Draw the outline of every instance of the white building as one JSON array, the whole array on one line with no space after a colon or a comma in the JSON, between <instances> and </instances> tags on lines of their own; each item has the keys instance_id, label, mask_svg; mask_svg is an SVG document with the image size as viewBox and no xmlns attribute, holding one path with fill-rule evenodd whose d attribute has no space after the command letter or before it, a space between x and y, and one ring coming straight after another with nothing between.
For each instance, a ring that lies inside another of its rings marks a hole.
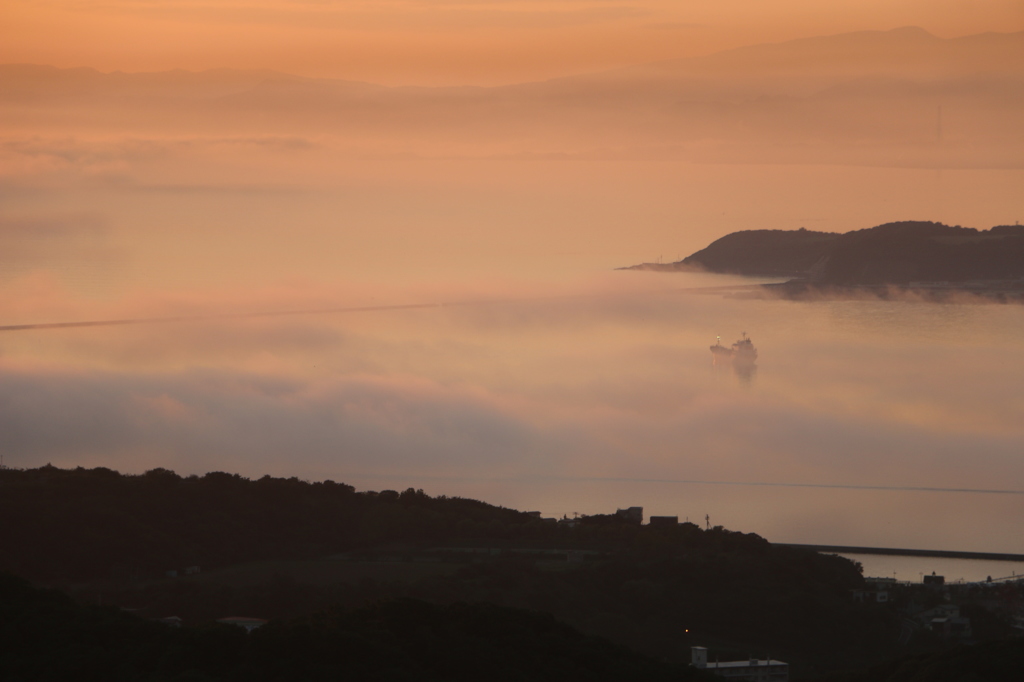
<instances>
[{"instance_id":1,"label":"white building","mask_svg":"<svg viewBox=\"0 0 1024 682\"><path fill-rule=\"evenodd\" d=\"M708 662L706 647L693 646L691 650L692 665L697 668L705 669L712 673L730 680L736 680L754 682L789 682L789 667L787 663L772 659L753 659L739 661L717 662Z\"/></svg>"},{"instance_id":2,"label":"white building","mask_svg":"<svg viewBox=\"0 0 1024 682\"><path fill-rule=\"evenodd\" d=\"M228 617L219 619L216 622L229 625L233 625L245 629L248 633L266 624L268 621L264 619L244 617Z\"/></svg>"}]
</instances>

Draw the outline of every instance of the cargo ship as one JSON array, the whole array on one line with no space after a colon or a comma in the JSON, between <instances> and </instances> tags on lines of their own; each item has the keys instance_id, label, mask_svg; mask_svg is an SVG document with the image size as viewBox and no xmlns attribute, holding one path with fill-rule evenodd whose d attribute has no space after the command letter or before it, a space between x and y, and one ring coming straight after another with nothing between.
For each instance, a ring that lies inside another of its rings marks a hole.
<instances>
[{"instance_id":1,"label":"cargo ship","mask_svg":"<svg viewBox=\"0 0 1024 682\"><path fill-rule=\"evenodd\" d=\"M757 359L757 351L752 342L744 331L741 339L732 344L732 348L721 345L721 338L717 336L717 341L715 345L710 347L713 357L714 364L723 364L727 362L740 365L753 365Z\"/></svg>"}]
</instances>

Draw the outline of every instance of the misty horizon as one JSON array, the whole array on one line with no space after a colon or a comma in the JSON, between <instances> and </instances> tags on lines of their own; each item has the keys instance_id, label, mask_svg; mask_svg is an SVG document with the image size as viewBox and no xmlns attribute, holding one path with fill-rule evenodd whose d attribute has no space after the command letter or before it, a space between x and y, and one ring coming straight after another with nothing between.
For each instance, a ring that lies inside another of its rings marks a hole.
<instances>
[{"instance_id":1,"label":"misty horizon","mask_svg":"<svg viewBox=\"0 0 1024 682\"><path fill-rule=\"evenodd\" d=\"M1020 551L1020 462L1021 307L982 305L966 294L939 305L908 294L888 300L745 298L743 288L779 279L615 271L635 263L676 262L728 234L752 229L846 232L906 219L986 228L1019 222L1024 171L1024 33L1012 7L922 12L911 3L842 3L827 17L794 0L787 10L646 2L631 8L593 3L419 3L414 7L264 2L172 8L121 0L87 15L61 3L45 10L18 1L0 59L0 427L7 466L103 466L136 473L155 467L335 479L366 488L411 486L559 515L637 503L656 513L702 516L779 541ZM729 344L745 330L761 350L756 372L746 377L711 366L709 347L718 335Z\"/></svg>"},{"instance_id":2,"label":"misty horizon","mask_svg":"<svg viewBox=\"0 0 1024 682\"><path fill-rule=\"evenodd\" d=\"M101 2L6 0L0 25L0 513L0 609L14 637L0 638L0 677L110 679L711 680L724 671L783 682L1016 679L1024 663L1024 393L1024 8L1018 0L934 4L913 0L776 0L772 3L656 0L108 0Z\"/></svg>"},{"instance_id":3,"label":"misty horizon","mask_svg":"<svg viewBox=\"0 0 1024 682\"><path fill-rule=\"evenodd\" d=\"M488 89L575 79L581 77L620 74L646 75L653 76L652 67L668 68L685 65L698 66L719 62L719 68L728 67L730 57L742 59L747 53L768 49L781 50L792 47L809 46L823 46L836 39L848 41L847 49L855 48L854 40L892 35L912 39L925 40L933 45L965 43L977 43L991 36L1002 40L1019 37L1024 31L1019 30L966 33L953 36L939 36L919 26L907 25L884 30L861 30L809 36L778 41L756 42L721 50L715 50L700 54L637 62L609 68L582 71L558 76L494 85L468 84L459 86L437 85L390 85L366 80L361 81L260 68L245 68L222 66L213 66L202 68L183 68L179 67L157 70L100 69L86 64L70 66L32 62L0 62L0 66L37 67L61 71L93 72L98 74L127 76L181 74L204 74L210 76L237 72L257 74L262 77L273 76L284 76L309 80L324 80L356 85L370 85L390 89L415 87L427 89L465 88ZM860 69L899 70L899 66L876 56L875 64L861 63ZM833 61L840 61L853 55L839 52L831 55ZM1000 70L1019 70L1012 64L1004 64ZM960 64L959 69L969 70L974 64ZM828 70L828 65L816 65L823 70ZM784 54L777 53L776 59Z\"/></svg>"}]
</instances>

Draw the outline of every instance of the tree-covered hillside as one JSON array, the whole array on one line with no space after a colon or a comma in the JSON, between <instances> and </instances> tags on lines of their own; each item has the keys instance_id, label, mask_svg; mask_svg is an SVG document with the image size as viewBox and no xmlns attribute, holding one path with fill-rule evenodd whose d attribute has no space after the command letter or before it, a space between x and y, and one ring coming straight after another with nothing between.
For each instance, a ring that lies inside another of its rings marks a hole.
<instances>
[{"instance_id":1,"label":"tree-covered hillside","mask_svg":"<svg viewBox=\"0 0 1024 682\"><path fill-rule=\"evenodd\" d=\"M34 588L25 581L0 572L0 678L9 682L29 682L48 680L159 681L243 680L247 682L303 680L460 681L625 681L641 679L659 682L714 679L709 675L683 666L671 666L629 651L600 638L586 636L546 614L475 603L438 606L415 600L401 600L376 604L355 610L333 609L288 621L274 621L249 633L233 625L214 625L202 628L172 627L107 608L80 605L59 592Z\"/></svg>"},{"instance_id":2,"label":"tree-covered hillside","mask_svg":"<svg viewBox=\"0 0 1024 682\"><path fill-rule=\"evenodd\" d=\"M698 269L710 272L758 276L797 277L816 287L899 285L906 286L915 283L957 283L1024 279L1024 225L1003 225L984 230L924 221L901 221L840 234L798 230L746 230L726 235L677 263L639 265L634 268L665 271Z\"/></svg>"},{"instance_id":3,"label":"tree-covered hillside","mask_svg":"<svg viewBox=\"0 0 1024 682\"><path fill-rule=\"evenodd\" d=\"M729 655L769 654L792 661L796 671L821 672L859 662L867 650L879 662L898 652L899 617L892 611L852 603L851 591L864 583L857 566L844 558L774 545L755 535L692 525L648 526L614 516L590 517L577 524L557 523L472 500L428 496L418 491L357 492L345 484L265 477L254 481L221 472L184 478L162 469L131 477L104 469L63 470L48 466L36 470L0 470L0 511L9 522L0 527L0 566L45 584L62 586L82 600L121 605L150 617L178 616L197 625L230 615L290 619L338 604L355 609L383 600L414 598L437 604L477 601L550 613L586 633L598 635L659 659L686 662L691 645L705 645ZM181 568L201 566L201 574L183 576ZM165 577L167 570L178 570L178 578Z\"/></svg>"}]
</instances>

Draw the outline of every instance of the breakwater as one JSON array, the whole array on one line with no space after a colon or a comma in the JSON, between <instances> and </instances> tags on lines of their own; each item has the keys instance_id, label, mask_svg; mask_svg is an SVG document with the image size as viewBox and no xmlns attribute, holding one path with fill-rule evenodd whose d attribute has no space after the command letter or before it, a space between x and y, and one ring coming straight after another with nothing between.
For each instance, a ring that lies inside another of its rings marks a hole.
<instances>
[{"instance_id":1,"label":"breakwater","mask_svg":"<svg viewBox=\"0 0 1024 682\"><path fill-rule=\"evenodd\" d=\"M1024 562L1024 554L975 552L969 551L934 550L896 548L859 547L851 546L778 543L772 543L780 546L807 549L822 552L841 554L869 554L899 556L925 557L998 561L1019 562Z\"/></svg>"}]
</instances>

